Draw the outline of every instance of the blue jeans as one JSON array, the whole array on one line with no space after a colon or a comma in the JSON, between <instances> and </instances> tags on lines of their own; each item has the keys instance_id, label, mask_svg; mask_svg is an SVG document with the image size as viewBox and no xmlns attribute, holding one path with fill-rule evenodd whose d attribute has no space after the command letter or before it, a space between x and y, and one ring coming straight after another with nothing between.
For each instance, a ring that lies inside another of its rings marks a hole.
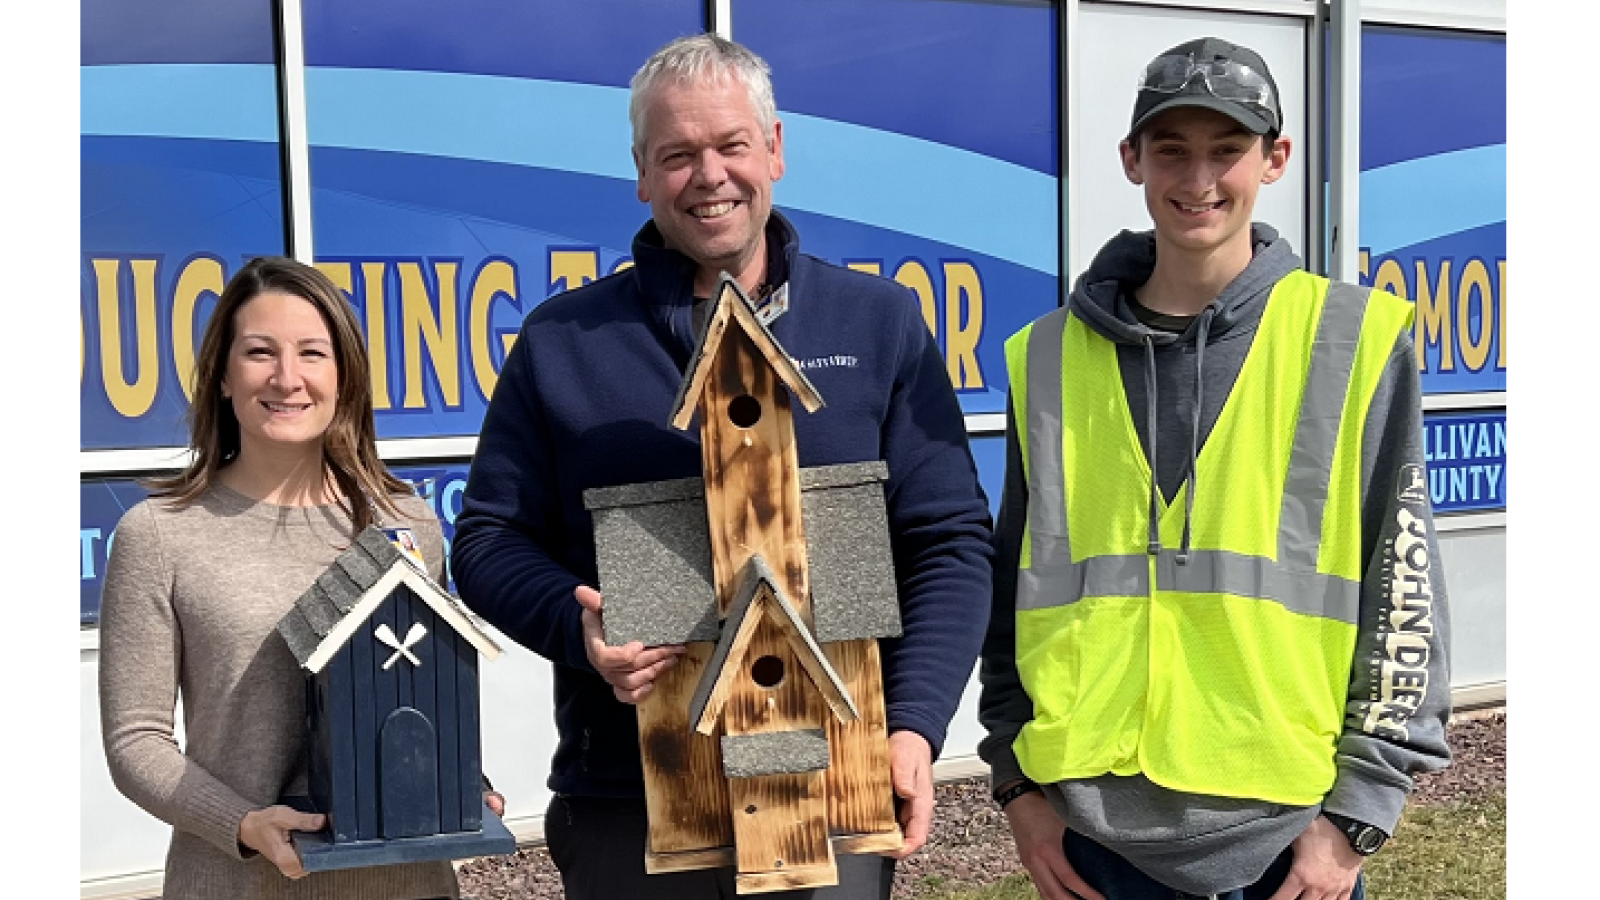
<instances>
[{"instance_id":1,"label":"blue jeans","mask_svg":"<svg viewBox=\"0 0 1600 900\"><path fill-rule=\"evenodd\" d=\"M1175 890L1150 878L1122 857L1091 840L1068 829L1063 836L1063 850L1068 861L1079 876L1105 896L1106 900L1189 900L1198 896ZM1215 900L1268 900L1286 879L1292 863L1292 850L1286 849L1267 869L1261 878L1253 884L1215 895ZM1364 873L1358 876L1350 900L1364 900Z\"/></svg>"}]
</instances>

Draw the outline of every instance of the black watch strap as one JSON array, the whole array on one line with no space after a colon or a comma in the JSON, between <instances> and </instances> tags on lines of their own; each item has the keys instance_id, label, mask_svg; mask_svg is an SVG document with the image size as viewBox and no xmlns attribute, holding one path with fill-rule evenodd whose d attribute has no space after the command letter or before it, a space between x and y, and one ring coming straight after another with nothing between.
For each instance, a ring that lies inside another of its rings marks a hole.
<instances>
[{"instance_id":1,"label":"black watch strap","mask_svg":"<svg viewBox=\"0 0 1600 900\"><path fill-rule=\"evenodd\" d=\"M1384 844L1388 838L1388 834L1378 827L1346 816L1325 811L1321 814L1328 819L1344 833L1353 850L1361 856L1369 856L1377 852Z\"/></svg>"},{"instance_id":2,"label":"black watch strap","mask_svg":"<svg viewBox=\"0 0 1600 900\"><path fill-rule=\"evenodd\" d=\"M1002 810L1013 801L1024 794L1040 791L1040 786L1031 780L1024 779L994 792L993 799Z\"/></svg>"}]
</instances>

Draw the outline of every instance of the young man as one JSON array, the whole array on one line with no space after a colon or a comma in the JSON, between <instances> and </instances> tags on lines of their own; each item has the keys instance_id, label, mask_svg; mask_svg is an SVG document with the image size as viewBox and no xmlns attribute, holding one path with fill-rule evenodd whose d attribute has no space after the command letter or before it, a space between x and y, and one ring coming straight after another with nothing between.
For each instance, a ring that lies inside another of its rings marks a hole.
<instances>
[{"instance_id":1,"label":"young man","mask_svg":"<svg viewBox=\"0 0 1600 900\"><path fill-rule=\"evenodd\" d=\"M1341 900L1362 895L1361 864L1395 828L1415 775L1448 763L1447 613L1423 465L1419 379L1408 303L1390 294L1330 282L1306 272L1286 241L1251 217L1258 190L1283 176L1290 154L1276 86L1262 58L1246 48L1208 37L1174 47L1148 64L1121 153L1127 178L1143 188L1154 231L1114 236L1079 279L1065 308L1041 317L1006 343L1011 388L1006 479L997 529L995 593L981 667L980 718L989 733L979 746L1025 865L1046 900L1168 900L1175 895L1257 900Z\"/></svg>"},{"instance_id":2,"label":"young man","mask_svg":"<svg viewBox=\"0 0 1600 900\"><path fill-rule=\"evenodd\" d=\"M913 293L896 283L825 263L800 252L795 228L771 207L772 184L784 173L783 140L766 64L744 48L709 33L675 41L653 55L633 78L631 109L639 195L653 215L633 240L634 267L545 302L527 318L488 406L451 552L455 579L464 602L507 635L554 663L558 744L548 785L555 794L545 820L546 837L570 899L732 897L732 869L645 875L646 818L636 705L683 648L604 645L591 518L581 500L586 488L701 475L699 435L674 430L668 420L713 287L724 270L753 298L786 288L787 309L769 321L775 337L796 360L850 359L851 365L807 369L826 407L794 418L800 466L886 460L885 494L904 636L882 645L890 765L908 855L925 842L932 815L931 771L982 641L990 579L990 522L956 397ZM840 885L797 896L888 900L895 862L878 856L846 854L838 858Z\"/></svg>"}]
</instances>

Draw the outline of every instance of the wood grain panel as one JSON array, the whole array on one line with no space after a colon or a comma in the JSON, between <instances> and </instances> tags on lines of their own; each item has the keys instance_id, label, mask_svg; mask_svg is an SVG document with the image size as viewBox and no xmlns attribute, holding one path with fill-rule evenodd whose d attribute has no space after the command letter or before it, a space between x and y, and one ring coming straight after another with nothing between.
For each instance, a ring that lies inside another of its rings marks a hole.
<instances>
[{"instance_id":1,"label":"wood grain panel","mask_svg":"<svg viewBox=\"0 0 1600 900\"><path fill-rule=\"evenodd\" d=\"M830 766L826 771L829 805L829 819L835 834L874 834L898 830L890 771L879 645L875 639L833 642L822 645L825 654L857 704L860 718L849 723L829 715L826 726L830 748Z\"/></svg>"},{"instance_id":2,"label":"wood grain panel","mask_svg":"<svg viewBox=\"0 0 1600 900\"><path fill-rule=\"evenodd\" d=\"M734 805L735 853L738 873L777 872L816 866L831 866L833 855L828 833L826 790L822 772L729 779L729 793Z\"/></svg>"},{"instance_id":3,"label":"wood grain panel","mask_svg":"<svg viewBox=\"0 0 1600 900\"><path fill-rule=\"evenodd\" d=\"M737 874L735 878L736 893L743 895L838 885L837 869L831 854L827 863L796 869L786 868L780 871L761 873Z\"/></svg>"},{"instance_id":4,"label":"wood grain panel","mask_svg":"<svg viewBox=\"0 0 1600 900\"><path fill-rule=\"evenodd\" d=\"M760 553L781 581L784 590L808 627L812 627L797 455L789 397L743 331L731 328L724 336L713 374L707 379L702 402L702 452L714 577L722 616L728 613L743 565L753 554ZM735 400L747 396L759 404L759 419L745 429L734 425L729 412Z\"/></svg>"},{"instance_id":5,"label":"wood grain panel","mask_svg":"<svg viewBox=\"0 0 1600 900\"><path fill-rule=\"evenodd\" d=\"M725 846L734 840L729 814L726 781L722 774L719 748L720 726L710 736L693 733L688 720L690 699L714 647L708 642L689 643L686 654L656 682L656 689L637 707L649 826L648 850L653 853L670 853Z\"/></svg>"}]
</instances>

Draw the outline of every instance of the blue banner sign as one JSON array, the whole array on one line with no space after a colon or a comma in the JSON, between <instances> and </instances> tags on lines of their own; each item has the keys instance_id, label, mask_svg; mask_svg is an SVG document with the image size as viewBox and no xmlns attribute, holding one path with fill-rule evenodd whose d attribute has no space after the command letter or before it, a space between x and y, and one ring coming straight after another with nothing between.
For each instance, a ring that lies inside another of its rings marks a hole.
<instances>
[{"instance_id":1,"label":"blue banner sign","mask_svg":"<svg viewBox=\"0 0 1600 900\"><path fill-rule=\"evenodd\" d=\"M1430 496L1436 513L1496 510L1506 509L1506 412L1502 410L1488 413L1425 415L1423 439Z\"/></svg>"},{"instance_id":2,"label":"blue banner sign","mask_svg":"<svg viewBox=\"0 0 1600 900\"><path fill-rule=\"evenodd\" d=\"M630 266L631 238L650 213L636 195L627 81L651 51L673 37L704 29L705 4L688 0L485 0L443 18L421 8L401 15L390 0L306 4L307 123L317 264L348 294L368 341L378 435L384 439L475 435L518 325L543 299ZM1051 3L925 3L900 0L821 0L810 4L738 4L738 38L770 57L778 90L788 171L774 189L774 204L797 225L803 251L902 283L915 294L966 413L1005 410L1003 339L1059 302L1055 14ZM84 235L80 277L80 443L87 449L181 446L197 344L227 278L253 255L284 252L274 64L253 45L225 58L128 60L82 67ZM541 34L540 53L525 52L530 33ZM824 43L841 48L827 55L802 51Z\"/></svg>"},{"instance_id":3,"label":"blue banner sign","mask_svg":"<svg viewBox=\"0 0 1600 900\"><path fill-rule=\"evenodd\" d=\"M80 625L93 626L98 622L105 567L114 543L116 527L125 512L148 496L148 492L134 479L94 479L81 482L80 534L81 566ZM418 495L426 501L442 526L447 561L467 479L468 465L391 466L395 474L412 484ZM454 590L447 563L447 588Z\"/></svg>"},{"instance_id":4,"label":"blue banner sign","mask_svg":"<svg viewBox=\"0 0 1600 900\"><path fill-rule=\"evenodd\" d=\"M1413 300L1417 307L1414 337L1425 394L1497 392L1506 390L1507 353L1506 332L1506 43L1504 35L1388 26L1367 26L1362 32L1362 101L1360 169L1360 281Z\"/></svg>"}]
</instances>

